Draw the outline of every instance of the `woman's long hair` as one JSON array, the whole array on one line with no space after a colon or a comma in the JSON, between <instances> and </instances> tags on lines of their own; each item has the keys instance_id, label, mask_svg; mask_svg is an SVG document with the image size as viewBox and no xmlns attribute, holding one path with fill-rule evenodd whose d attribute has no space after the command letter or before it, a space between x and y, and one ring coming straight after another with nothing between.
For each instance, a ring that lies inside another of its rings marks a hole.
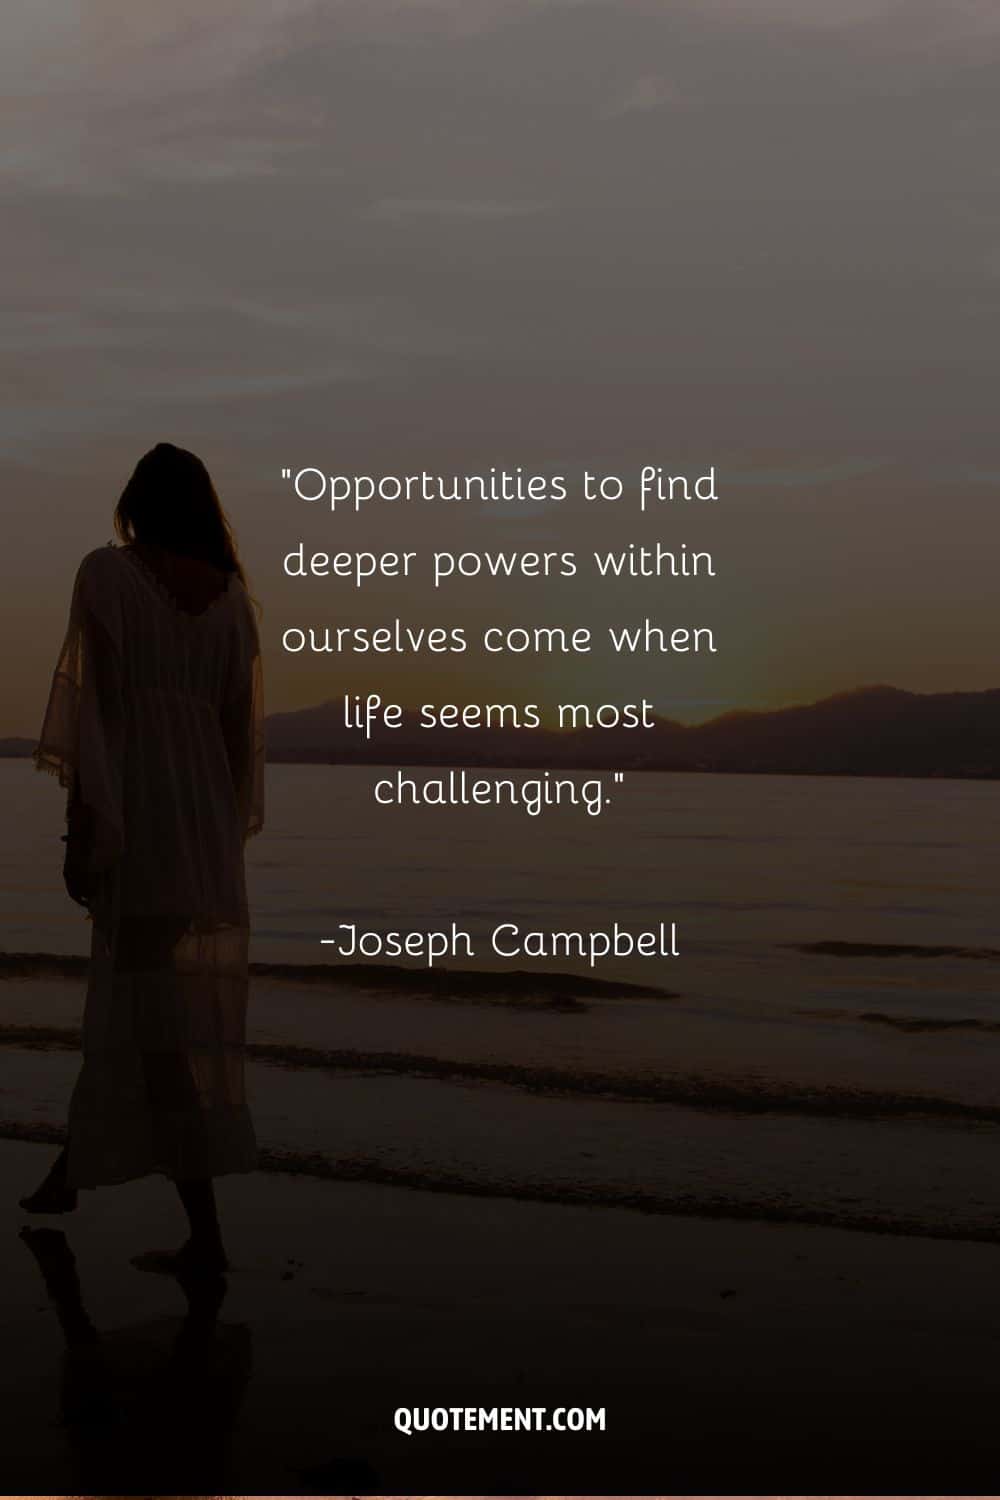
<instances>
[{"instance_id":1,"label":"woman's long hair","mask_svg":"<svg viewBox=\"0 0 1000 1500\"><path fill-rule=\"evenodd\" d=\"M115 530L123 543L160 547L172 553L200 559L247 584L233 533L205 465L195 454L169 443L159 443L140 459L122 493L115 511Z\"/></svg>"}]
</instances>

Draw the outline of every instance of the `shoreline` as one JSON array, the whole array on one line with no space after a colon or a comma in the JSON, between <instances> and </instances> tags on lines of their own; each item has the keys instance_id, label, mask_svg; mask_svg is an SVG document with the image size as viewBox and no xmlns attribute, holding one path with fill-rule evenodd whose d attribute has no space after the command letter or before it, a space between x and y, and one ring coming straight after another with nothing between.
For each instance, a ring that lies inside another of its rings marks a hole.
<instances>
[{"instance_id":1,"label":"shoreline","mask_svg":"<svg viewBox=\"0 0 1000 1500\"><path fill-rule=\"evenodd\" d=\"M714 1221L826 1226L884 1237L993 1244L1000 1236L989 1193L998 1124L992 1047L977 1031L898 1030L855 1018L807 1021L752 1013L742 1025L700 1002L608 999L566 1008L558 999L463 1004L452 995L272 980L255 980L250 1010L247 1081L268 1176L406 1188L467 1201L572 1205L649 1222ZM4 985L0 1042L6 1081L0 1133L12 1139L56 1142L78 1066L81 985L65 978L12 981Z\"/></svg>"},{"instance_id":2,"label":"shoreline","mask_svg":"<svg viewBox=\"0 0 1000 1500\"><path fill-rule=\"evenodd\" d=\"M723 1078L712 1079L687 1075L647 1077L562 1069L555 1067L404 1052L315 1047L289 1042L249 1041L245 1049L246 1060L285 1069L412 1078L429 1082L494 1085L557 1098L598 1099L626 1104L656 1104L748 1115L774 1114L873 1122L889 1119L911 1119L959 1125L1000 1124L1000 1105L956 1099L941 1094L874 1092L831 1085L819 1090L759 1081L753 1087ZM80 1028L0 1024L0 1048L32 1052L80 1052Z\"/></svg>"},{"instance_id":3,"label":"shoreline","mask_svg":"<svg viewBox=\"0 0 1000 1500\"><path fill-rule=\"evenodd\" d=\"M482 1180L455 1172L419 1170L361 1158L333 1158L321 1153L261 1148L256 1173L336 1184L352 1184L450 1197L572 1209L609 1211L657 1218L821 1230L905 1240L922 1240L957 1244L1000 1245L1000 1223L993 1227L933 1225L913 1219L876 1219L875 1215L750 1202L722 1202L709 1196L666 1196L634 1189L567 1184L553 1185ZM0 1119L0 1142L60 1146L65 1143L65 1130L59 1126ZM162 1174L149 1174L162 1181Z\"/></svg>"}]
</instances>

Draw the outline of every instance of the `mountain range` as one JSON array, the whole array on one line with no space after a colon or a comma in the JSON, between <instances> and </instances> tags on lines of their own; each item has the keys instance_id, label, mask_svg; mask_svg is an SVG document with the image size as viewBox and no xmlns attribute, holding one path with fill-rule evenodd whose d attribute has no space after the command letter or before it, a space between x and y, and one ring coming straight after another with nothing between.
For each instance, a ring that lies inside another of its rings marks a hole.
<instances>
[{"instance_id":1,"label":"mountain range","mask_svg":"<svg viewBox=\"0 0 1000 1500\"><path fill-rule=\"evenodd\" d=\"M407 714L398 730L376 730L368 743L343 725L341 700L270 716L266 722L268 755L270 761L347 764L438 765L574 769L607 769L972 778L1000 778L1000 691L917 694L886 686L870 686L832 696L814 703L773 710L731 712L696 726L658 718L649 729L556 731L537 729L419 729L415 714ZM29 756L34 741L14 737L0 740L0 758Z\"/></svg>"},{"instance_id":2,"label":"mountain range","mask_svg":"<svg viewBox=\"0 0 1000 1500\"><path fill-rule=\"evenodd\" d=\"M421 730L411 714L398 729L376 731L368 743L343 726L340 700L268 718L268 757L275 761L658 770L757 773L965 777L1000 777L1000 691L917 694L886 686L872 686L838 694L811 704L772 710L731 712L696 726L658 718L651 728L634 730Z\"/></svg>"}]
</instances>

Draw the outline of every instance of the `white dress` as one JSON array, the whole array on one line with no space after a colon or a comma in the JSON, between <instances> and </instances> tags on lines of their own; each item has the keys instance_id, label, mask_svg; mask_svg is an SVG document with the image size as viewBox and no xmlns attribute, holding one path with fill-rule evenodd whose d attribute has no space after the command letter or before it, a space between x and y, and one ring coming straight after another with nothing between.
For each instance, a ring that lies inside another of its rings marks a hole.
<instances>
[{"instance_id":1,"label":"white dress","mask_svg":"<svg viewBox=\"0 0 1000 1500\"><path fill-rule=\"evenodd\" d=\"M90 972L83 1026L84 1064L69 1107L68 1183L81 1188L114 1183L159 1171L178 1181L253 1169L257 1152L244 1089L248 924L243 845L262 826L264 749L259 647L253 606L236 576L200 615L183 611L132 549L107 546L86 556L77 575L67 635L58 663L36 758L85 806L92 821L95 888Z\"/></svg>"}]
</instances>

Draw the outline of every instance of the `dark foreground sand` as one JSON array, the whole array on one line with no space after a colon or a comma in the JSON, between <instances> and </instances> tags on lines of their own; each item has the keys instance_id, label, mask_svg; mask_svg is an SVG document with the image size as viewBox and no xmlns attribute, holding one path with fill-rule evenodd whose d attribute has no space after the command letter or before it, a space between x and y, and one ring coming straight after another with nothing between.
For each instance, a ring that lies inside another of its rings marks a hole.
<instances>
[{"instance_id":1,"label":"dark foreground sand","mask_svg":"<svg viewBox=\"0 0 1000 1500\"><path fill-rule=\"evenodd\" d=\"M51 1156L51 1148L5 1141L0 1144L0 1182L13 1208L1 1243L5 1492L35 1493L603 1493L982 1493L994 1488L1000 1450L995 1414L1000 1386L1000 1250L984 1245L492 1200L266 1175L224 1181L220 1193L236 1266L221 1308L196 1295L192 1317L177 1283L131 1269L131 1254L178 1240L177 1210L160 1179L89 1195L72 1219L36 1221L67 1232L96 1341L77 1314L70 1354L37 1261L18 1235L25 1220L14 1204ZM395 1406L605 1405L606 1435L399 1436L391 1424ZM61 1242L49 1240L45 1254L58 1264Z\"/></svg>"}]
</instances>

